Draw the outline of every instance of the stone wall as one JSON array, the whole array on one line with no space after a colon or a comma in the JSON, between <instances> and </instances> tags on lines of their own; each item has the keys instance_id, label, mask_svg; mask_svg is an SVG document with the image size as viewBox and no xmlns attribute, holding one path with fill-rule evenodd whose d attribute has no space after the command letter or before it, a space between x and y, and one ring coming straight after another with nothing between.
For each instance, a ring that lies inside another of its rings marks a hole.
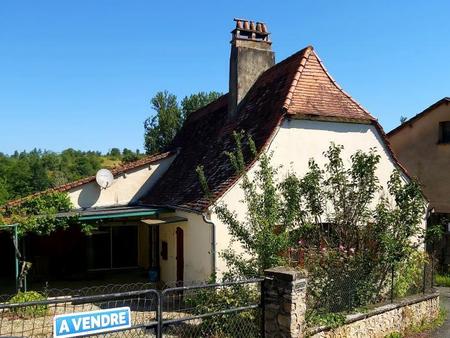
<instances>
[{"instance_id":1,"label":"stone wall","mask_svg":"<svg viewBox=\"0 0 450 338\"><path fill-rule=\"evenodd\" d=\"M306 286L307 282L305 273L294 269L284 268L274 268L265 271L264 290L264 305L265 337L300 337L305 330L306 294Z\"/></svg>"},{"instance_id":2,"label":"stone wall","mask_svg":"<svg viewBox=\"0 0 450 338\"><path fill-rule=\"evenodd\" d=\"M438 317L439 313L439 294L432 294L430 295L422 295L409 298L397 303L390 304L376 308L366 313L355 314L347 316L346 324L338 328L333 329L322 327L313 329L308 332L308 336L314 338L343 338L347 337L362 338L382 338L393 332L403 332L407 329L417 325L432 321Z\"/></svg>"},{"instance_id":3,"label":"stone wall","mask_svg":"<svg viewBox=\"0 0 450 338\"><path fill-rule=\"evenodd\" d=\"M305 272L283 267L265 270L265 279L263 283L263 296L264 300L263 311L265 337L298 338L302 337L325 338L382 338L393 332L402 332L411 327L432 321L439 316L439 294L418 295L404 299L398 302L374 308L364 313L358 313L347 316L345 324L338 328L323 327L307 328L305 324L307 276Z\"/></svg>"}]
</instances>

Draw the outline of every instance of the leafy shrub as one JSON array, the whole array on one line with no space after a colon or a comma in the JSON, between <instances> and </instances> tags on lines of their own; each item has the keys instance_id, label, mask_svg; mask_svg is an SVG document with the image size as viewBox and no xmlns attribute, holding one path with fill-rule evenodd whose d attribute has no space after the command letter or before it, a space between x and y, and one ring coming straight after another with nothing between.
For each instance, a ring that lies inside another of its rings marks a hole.
<instances>
[{"instance_id":1,"label":"leafy shrub","mask_svg":"<svg viewBox=\"0 0 450 338\"><path fill-rule=\"evenodd\" d=\"M34 317L45 316L47 312L48 306L46 305L33 305L29 306L26 306L13 308L9 310L19 316L26 318L30 317ZM28 302L41 301L47 299L43 295L35 291L20 292L20 291L10 299L8 303L24 303Z\"/></svg>"},{"instance_id":2,"label":"leafy shrub","mask_svg":"<svg viewBox=\"0 0 450 338\"><path fill-rule=\"evenodd\" d=\"M307 315L308 320L308 325L311 326L324 326L332 328L336 328L341 326L345 324L345 316L341 313L333 313L321 314L316 312L312 312L308 314Z\"/></svg>"},{"instance_id":3,"label":"leafy shrub","mask_svg":"<svg viewBox=\"0 0 450 338\"><path fill-rule=\"evenodd\" d=\"M199 315L207 313L217 312L227 309L241 307L246 305L258 303L259 299L259 294L256 288L250 285L233 285L218 289L213 287L196 290L194 294L186 295L185 302L194 314ZM257 336L260 329L258 324L259 320L255 317L259 315L258 310L243 311L230 313L222 316L214 316L203 318L200 324L195 330L195 336L216 337L233 337L242 335L241 329L244 327L248 329L247 336ZM254 323L254 327L250 326Z\"/></svg>"},{"instance_id":4,"label":"leafy shrub","mask_svg":"<svg viewBox=\"0 0 450 338\"><path fill-rule=\"evenodd\" d=\"M450 287L450 274L448 274L444 275L436 274L435 278L435 282L437 286L439 286Z\"/></svg>"},{"instance_id":5,"label":"leafy shrub","mask_svg":"<svg viewBox=\"0 0 450 338\"><path fill-rule=\"evenodd\" d=\"M385 338L401 338L403 337L401 333L397 332L393 332L385 336Z\"/></svg>"},{"instance_id":6,"label":"leafy shrub","mask_svg":"<svg viewBox=\"0 0 450 338\"><path fill-rule=\"evenodd\" d=\"M413 251L409 257L405 261L398 264L398 268L396 270L394 288L394 293L395 297L403 297L417 292L421 290L423 286L423 279L424 265L428 262L427 257L425 253L420 251Z\"/></svg>"}]
</instances>

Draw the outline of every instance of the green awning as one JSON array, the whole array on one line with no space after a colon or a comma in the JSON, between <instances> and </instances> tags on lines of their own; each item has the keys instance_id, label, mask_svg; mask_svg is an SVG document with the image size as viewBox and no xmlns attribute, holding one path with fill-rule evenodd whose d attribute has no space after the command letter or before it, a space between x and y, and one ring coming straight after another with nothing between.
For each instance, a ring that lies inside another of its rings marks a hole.
<instances>
[{"instance_id":1,"label":"green awning","mask_svg":"<svg viewBox=\"0 0 450 338\"><path fill-rule=\"evenodd\" d=\"M115 219L128 218L142 218L154 216L158 217L158 215L162 213L173 212L173 209L163 208L159 208L136 206L129 206L127 207L120 207L98 208L94 208L82 210L63 213L59 213L56 217L72 217L76 216L82 221Z\"/></svg>"}]
</instances>

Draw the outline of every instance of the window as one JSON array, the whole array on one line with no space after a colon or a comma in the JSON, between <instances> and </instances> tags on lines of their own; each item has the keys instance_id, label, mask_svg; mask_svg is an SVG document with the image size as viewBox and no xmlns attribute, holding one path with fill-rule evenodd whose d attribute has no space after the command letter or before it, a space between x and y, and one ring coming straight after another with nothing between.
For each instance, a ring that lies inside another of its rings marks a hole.
<instances>
[{"instance_id":1,"label":"window","mask_svg":"<svg viewBox=\"0 0 450 338\"><path fill-rule=\"evenodd\" d=\"M138 230L136 225L128 225L126 226L103 226L94 231L91 236L87 236L88 266L88 270L106 270L120 268L136 267L138 264L138 253L137 249L138 245Z\"/></svg>"},{"instance_id":2,"label":"window","mask_svg":"<svg viewBox=\"0 0 450 338\"><path fill-rule=\"evenodd\" d=\"M439 122L439 143L450 143L450 121Z\"/></svg>"}]
</instances>

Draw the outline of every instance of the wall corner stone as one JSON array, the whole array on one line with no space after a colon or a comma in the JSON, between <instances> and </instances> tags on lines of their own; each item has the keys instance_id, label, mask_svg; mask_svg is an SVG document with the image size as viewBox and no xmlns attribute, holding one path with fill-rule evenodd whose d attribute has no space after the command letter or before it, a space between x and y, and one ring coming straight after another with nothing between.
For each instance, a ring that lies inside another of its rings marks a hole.
<instances>
[{"instance_id":1,"label":"wall corner stone","mask_svg":"<svg viewBox=\"0 0 450 338\"><path fill-rule=\"evenodd\" d=\"M263 290L264 304L264 329L266 337L303 337L305 333L306 292L307 280L307 275L305 271L286 267L278 267L265 270L265 277Z\"/></svg>"}]
</instances>

